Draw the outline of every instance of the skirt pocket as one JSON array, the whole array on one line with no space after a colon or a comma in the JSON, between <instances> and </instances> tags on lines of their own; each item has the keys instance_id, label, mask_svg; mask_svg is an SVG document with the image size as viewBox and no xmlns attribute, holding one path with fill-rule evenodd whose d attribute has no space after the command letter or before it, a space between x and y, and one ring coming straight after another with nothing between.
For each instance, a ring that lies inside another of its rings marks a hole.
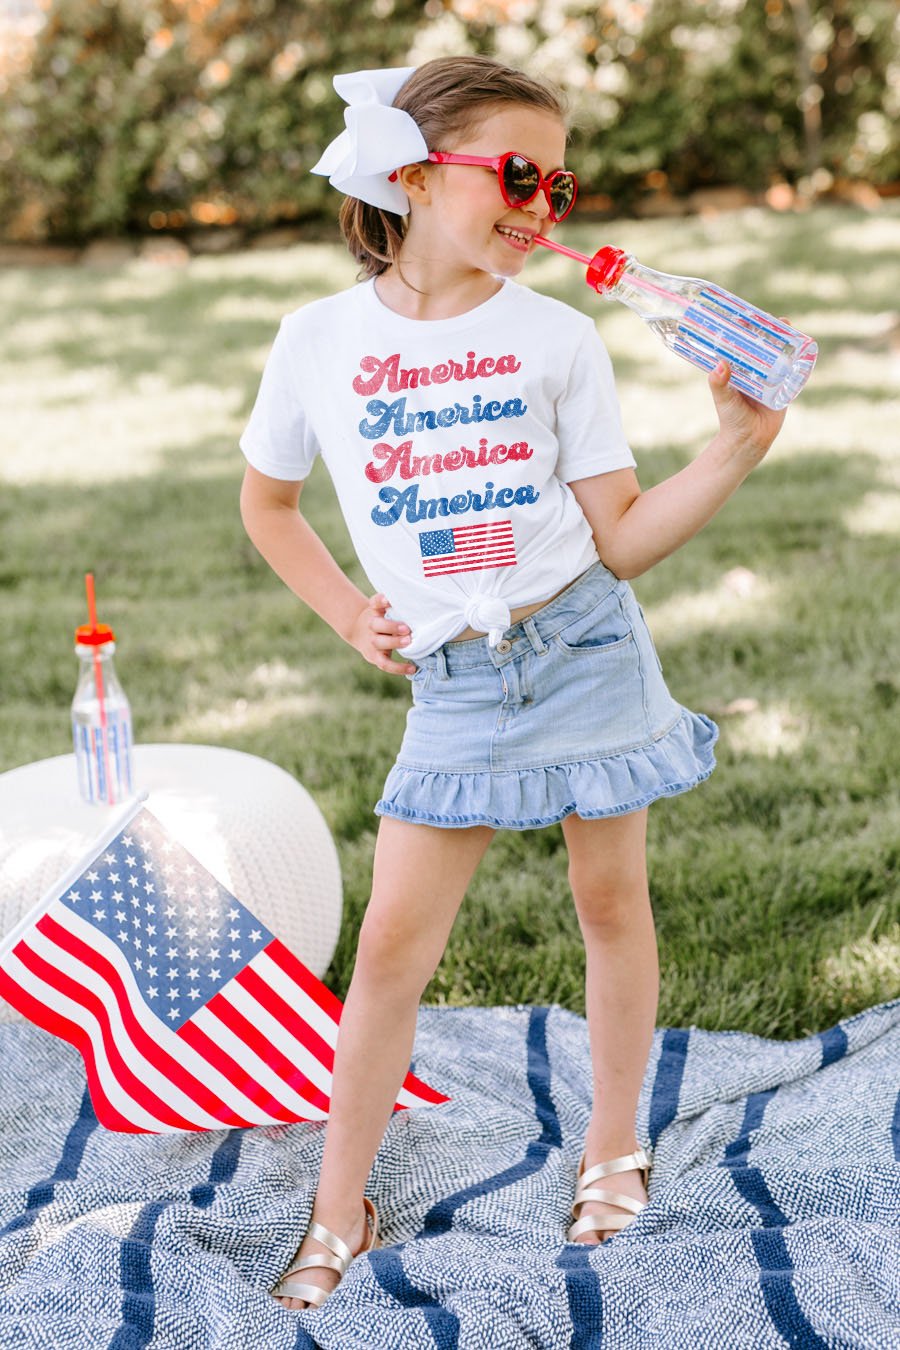
<instances>
[{"instance_id":1,"label":"skirt pocket","mask_svg":"<svg viewBox=\"0 0 900 1350\"><path fill-rule=\"evenodd\" d=\"M566 653L575 656L609 652L633 642L634 638L633 629L616 586L601 601L585 614L579 616L561 629L552 640Z\"/></svg>"}]
</instances>

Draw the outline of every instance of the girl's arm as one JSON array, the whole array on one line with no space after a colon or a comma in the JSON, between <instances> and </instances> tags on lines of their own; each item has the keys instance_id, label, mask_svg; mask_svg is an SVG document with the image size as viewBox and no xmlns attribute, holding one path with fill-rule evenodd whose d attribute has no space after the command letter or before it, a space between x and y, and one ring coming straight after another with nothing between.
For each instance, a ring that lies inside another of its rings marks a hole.
<instances>
[{"instance_id":1,"label":"girl's arm","mask_svg":"<svg viewBox=\"0 0 900 1350\"><path fill-rule=\"evenodd\" d=\"M703 452L685 469L642 493L633 469L622 469L569 483L592 529L602 562L620 579L636 578L687 542L711 519L765 455L784 421L785 411L775 412L743 396L728 383L730 370L724 362L708 377L719 419L719 431Z\"/></svg>"},{"instance_id":2,"label":"girl's arm","mask_svg":"<svg viewBox=\"0 0 900 1350\"><path fill-rule=\"evenodd\" d=\"M391 660L390 651L410 641L410 627L385 617L390 602L382 594L368 598L348 579L315 531L297 511L303 483L274 479L247 465L240 498L242 521L254 545L284 583L368 661L390 674L414 673L416 665Z\"/></svg>"}]
</instances>

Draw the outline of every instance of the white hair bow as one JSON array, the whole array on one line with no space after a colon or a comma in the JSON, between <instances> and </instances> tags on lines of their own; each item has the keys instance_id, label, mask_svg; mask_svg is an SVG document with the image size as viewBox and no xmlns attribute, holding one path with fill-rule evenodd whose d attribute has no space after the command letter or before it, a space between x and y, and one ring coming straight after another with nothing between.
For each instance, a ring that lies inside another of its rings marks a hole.
<instances>
[{"instance_id":1,"label":"white hair bow","mask_svg":"<svg viewBox=\"0 0 900 1350\"><path fill-rule=\"evenodd\" d=\"M335 76L333 82L335 90L349 104L344 114L345 130L331 142L311 172L328 176L331 184L341 192L397 214L407 214L410 200L398 181L390 182L387 176L399 167L428 158L428 147L414 119L406 112L390 105L416 67L376 70L366 70Z\"/></svg>"}]
</instances>

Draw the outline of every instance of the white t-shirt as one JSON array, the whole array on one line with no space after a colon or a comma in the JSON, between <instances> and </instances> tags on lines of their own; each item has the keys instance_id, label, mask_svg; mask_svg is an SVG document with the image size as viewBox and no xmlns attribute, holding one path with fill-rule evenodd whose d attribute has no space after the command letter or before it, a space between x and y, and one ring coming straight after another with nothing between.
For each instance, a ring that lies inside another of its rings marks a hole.
<instances>
[{"instance_id":1,"label":"white t-shirt","mask_svg":"<svg viewBox=\"0 0 900 1350\"><path fill-rule=\"evenodd\" d=\"M539 603L569 584L597 559L594 536L567 482L636 464L622 429L609 358L589 317L507 279L488 301L457 317L432 321L409 320L383 305L371 280L292 312L283 319L265 368L256 402L239 444L251 466L279 480L303 481L320 453L332 478L359 559L373 588L389 597L391 617L410 624L412 636L402 655L418 660L470 626L497 642L510 622L509 609Z\"/></svg>"}]
</instances>

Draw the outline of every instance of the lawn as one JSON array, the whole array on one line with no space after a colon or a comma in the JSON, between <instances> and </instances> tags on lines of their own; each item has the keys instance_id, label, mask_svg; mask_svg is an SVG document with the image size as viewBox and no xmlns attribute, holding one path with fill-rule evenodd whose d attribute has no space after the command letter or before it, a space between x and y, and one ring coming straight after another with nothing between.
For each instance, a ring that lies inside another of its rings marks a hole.
<instances>
[{"instance_id":1,"label":"lawn","mask_svg":"<svg viewBox=\"0 0 900 1350\"><path fill-rule=\"evenodd\" d=\"M900 516L900 203L873 214L835 206L789 217L759 210L690 219L562 226L561 238L584 251L614 241L655 267L708 277L791 319L820 340L820 363L767 460L695 541L635 583L675 696L720 723L719 768L707 784L650 812L650 869L662 964L659 1024L739 1029L780 1037L799 1037L900 991L900 616L897 599ZM353 281L354 266L338 245L311 245L196 259L180 268L139 260L107 270L52 268L0 272L1 569L5 630L0 657L0 770L70 750L68 711L76 676L71 630L84 619L83 573L95 571L101 615L118 632L118 669L131 700L138 740L223 744L268 758L295 775L313 793L336 839L344 877L344 922L328 983L344 994L368 886L376 823L372 810L402 734L409 685L370 668L282 587L243 534L237 502L243 462L236 445L281 314ZM426 1000L454 1004L555 1003L583 1012L583 954L569 894L561 830L498 834L470 890ZM546 254L528 261L526 281L595 315L616 367L625 421L645 488L685 465L716 425L703 377L664 350L634 315L589 293L576 264ZM343 566L366 588L321 465L303 494L306 512Z\"/></svg>"}]
</instances>

